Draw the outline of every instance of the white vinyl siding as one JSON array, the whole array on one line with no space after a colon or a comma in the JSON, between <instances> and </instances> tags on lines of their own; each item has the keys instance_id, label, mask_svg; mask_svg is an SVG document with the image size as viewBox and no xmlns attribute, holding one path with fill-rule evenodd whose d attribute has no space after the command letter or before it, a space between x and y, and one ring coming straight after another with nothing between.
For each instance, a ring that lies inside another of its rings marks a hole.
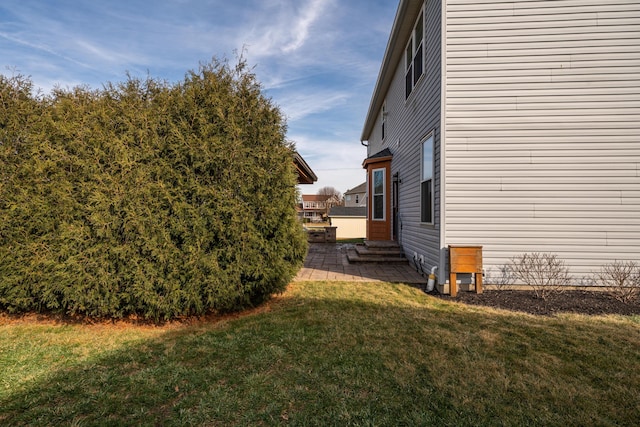
<instances>
[{"instance_id":1,"label":"white vinyl siding","mask_svg":"<svg viewBox=\"0 0 640 427\"><path fill-rule=\"evenodd\" d=\"M590 276L606 261L640 260L640 0L481 1L443 0L446 20L444 102L444 122L446 169L446 244L483 245L485 269L495 268L521 252L553 252L566 261L576 279Z\"/></svg>"},{"instance_id":2,"label":"white vinyl siding","mask_svg":"<svg viewBox=\"0 0 640 427\"><path fill-rule=\"evenodd\" d=\"M424 36L423 40L424 52L423 76L418 80L409 99L405 99L406 70L404 54L393 71L393 80L389 89L383 96L386 111L385 130L385 140L380 139L381 115L377 114L376 122L369 139L368 155L372 155L388 147L393 155L391 175L398 173L398 241L402 246L406 256L411 259L414 252L425 256L425 262L429 268L440 263L441 252L439 222L440 190L439 165L440 121L441 114L440 105L441 36L440 3L436 1L428 1L415 7L415 14L410 18L414 23L421 10L424 14ZM433 224L422 224L421 219L421 143L433 131L435 157L433 186L434 210ZM398 47L403 50L406 45L404 39Z\"/></svg>"},{"instance_id":3,"label":"white vinyl siding","mask_svg":"<svg viewBox=\"0 0 640 427\"><path fill-rule=\"evenodd\" d=\"M399 215L401 222L400 241L407 257L411 259L414 252L425 257L425 268L440 264L441 254L440 229L440 165L439 161L440 141L440 125L441 39L440 35L441 23L440 1L427 1L424 7L424 21L425 29L424 46L425 56L424 73L408 102L404 102L404 75L399 75L397 89L399 93L397 110L401 116L398 120L398 132L393 139L398 138L400 142L392 163L392 173L398 172L401 182L399 186ZM434 177L433 182L434 212L433 225L423 224L421 220L421 142L433 131L434 145Z\"/></svg>"}]
</instances>

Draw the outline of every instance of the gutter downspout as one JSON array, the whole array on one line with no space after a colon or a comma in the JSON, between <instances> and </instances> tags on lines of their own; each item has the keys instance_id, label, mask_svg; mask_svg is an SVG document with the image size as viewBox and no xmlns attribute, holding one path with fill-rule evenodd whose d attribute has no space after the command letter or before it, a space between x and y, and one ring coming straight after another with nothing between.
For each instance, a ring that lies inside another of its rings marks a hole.
<instances>
[{"instance_id":1,"label":"gutter downspout","mask_svg":"<svg viewBox=\"0 0 640 427\"><path fill-rule=\"evenodd\" d=\"M427 293L429 293L433 291L435 287L435 279L436 281L435 271L438 270L438 266L433 266L430 272L428 281L427 286Z\"/></svg>"}]
</instances>

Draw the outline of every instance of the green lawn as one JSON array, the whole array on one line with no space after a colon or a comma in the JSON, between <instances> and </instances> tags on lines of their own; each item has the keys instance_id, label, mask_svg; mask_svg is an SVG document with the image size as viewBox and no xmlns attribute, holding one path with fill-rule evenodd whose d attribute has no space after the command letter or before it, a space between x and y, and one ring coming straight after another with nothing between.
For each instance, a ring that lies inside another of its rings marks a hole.
<instances>
[{"instance_id":1,"label":"green lawn","mask_svg":"<svg viewBox=\"0 0 640 427\"><path fill-rule=\"evenodd\" d=\"M446 425L455 426L474 425L638 425L640 418L640 317L590 317L571 315L546 318L465 306L436 299L405 285L319 282L292 284L286 293L252 314L219 320L157 326L96 325L37 323L0 317L0 425L338 425Z\"/></svg>"},{"instance_id":2,"label":"green lawn","mask_svg":"<svg viewBox=\"0 0 640 427\"><path fill-rule=\"evenodd\" d=\"M337 239L337 243L352 243L350 244L364 243L365 239L363 238L346 238L342 239Z\"/></svg>"}]
</instances>

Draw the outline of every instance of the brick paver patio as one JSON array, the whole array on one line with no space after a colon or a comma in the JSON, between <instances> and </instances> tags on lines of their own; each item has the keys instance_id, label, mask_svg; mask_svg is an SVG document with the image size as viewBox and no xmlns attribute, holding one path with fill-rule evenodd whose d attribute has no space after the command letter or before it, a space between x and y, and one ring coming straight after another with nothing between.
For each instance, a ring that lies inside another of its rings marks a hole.
<instances>
[{"instance_id":1,"label":"brick paver patio","mask_svg":"<svg viewBox=\"0 0 640 427\"><path fill-rule=\"evenodd\" d=\"M399 265L371 264L350 264L347 259L346 252L349 245L337 243L311 243L303 266L293 281L359 281L363 282L380 281L414 284L426 284L427 278L421 275L407 263Z\"/></svg>"}]
</instances>

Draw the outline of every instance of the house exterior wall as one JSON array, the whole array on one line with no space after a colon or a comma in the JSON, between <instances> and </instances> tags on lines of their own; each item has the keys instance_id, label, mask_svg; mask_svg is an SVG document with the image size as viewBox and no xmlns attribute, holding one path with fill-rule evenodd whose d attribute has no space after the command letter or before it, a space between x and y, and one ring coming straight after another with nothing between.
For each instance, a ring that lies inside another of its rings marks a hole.
<instances>
[{"instance_id":1,"label":"house exterior wall","mask_svg":"<svg viewBox=\"0 0 640 427\"><path fill-rule=\"evenodd\" d=\"M362 192L364 193L352 193L348 195L345 196L345 206L348 207L365 207L367 206L366 199L366 192Z\"/></svg>"},{"instance_id":2,"label":"house exterior wall","mask_svg":"<svg viewBox=\"0 0 640 427\"><path fill-rule=\"evenodd\" d=\"M589 276L607 261L640 259L640 2L619 0L492 1L444 0L443 91L444 186L446 194L442 208L446 218L442 232L442 245L453 244L483 245L484 269L489 272L515 255L525 252L545 252L558 254L571 269L574 279ZM410 226L404 237L413 247L418 240L415 226ZM404 197L416 198L411 192ZM410 172L409 161L403 161ZM407 121L403 126L414 127Z\"/></svg>"},{"instance_id":3,"label":"house exterior wall","mask_svg":"<svg viewBox=\"0 0 640 427\"><path fill-rule=\"evenodd\" d=\"M436 159L434 189L435 195L435 220L433 225L420 224L420 211L421 143L423 138L434 131L436 156L438 160L440 147L440 102L441 40L440 1L427 1L425 7L424 33L425 53L424 74L416 85L411 95L405 100L405 74L404 55L394 67L392 81L385 97L385 138L382 140L382 111L379 111L377 120L368 139L368 157L389 147L393 155L391 167L391 175L398 174L398 241L402 246L406 256L411 259L414 253L424 256L426 266L438 265L440 258L440 203L439 176L440 164ZM403 50L409 39L398 41L398 49ZM419 11L407 21L412 27ZM423 2L411 2L418 5L417 9Z\"/></svg>"},{"instance_id":4,"label":"house exterior wall","mask_svg":"<svg viewBox=\"0 0 640 427\"><path fill-rule=\"evenodd\" d=\"M331 216L331 225L336 227L336 233L337 239L343 239L364 238L366 235L366 217L362 216L358 217L350 216Z\"/></svg>"},{"instance_id":5,"label":"house exterior wall","mask_svg":"<svg viewBox=\"0 0 640 427\"><path fill-rule=\"evenodd\" d=\"M440 18L440 1L427 1L425 7L425 53L424 74L418 82L409 98L405 99L405 69L403 57L393 70L393 79L385 97L385 105L387 114L385 122L385 138L382 140L382 112L380 111L376 122L368 141L368 156L389 148L393 154L393 160L391 166L391 175L398 174L398 241L410 260L415 253L424 256L426 266L440 265L440 184L439 175L440 163L436 159L434 189L435 195L435 219L433 225L420 224L420 171L421 158L420 154L422 138L434 131L436 158L438 160L440 147ZM422 2L414 2L418 11L409 21L411 27L418 15ZM398 43L397 48L403 50L409 37Z\"/></svg>"},{"instance_id":6,"label":"house exterior wall","mask_svg":"<svg viewBox=\"0 0 640 427\"><path fill-rule=\"evenodd\" d=\"M302 195L302 214L303 218L312 222L320 222L323 220L323 216L327 214L327 205L326 200L327 196L313 195Z\"/></svg>"},{"instance_id":7,"label":"house exterior wall","mask_svg":"<svg viewBox=\"0 0 640 427\"><path fill-rule=\"evenodd\" d=\"M323 214L322 212L312 211L304 211L302 217L307 220L311 222L322 222L323 218Z\"/></svg>"},{"instance_id":8,"label":"house exterior wall","mask_svg":"<svg viewBox=\"0 0 640 427\"><path fill-rule=\"evenodd\" d=\"M367 207L367 200L366 195L367 187L366 182L344 193L344 206L349 207Z\"/></svg>"}]
</instances>

